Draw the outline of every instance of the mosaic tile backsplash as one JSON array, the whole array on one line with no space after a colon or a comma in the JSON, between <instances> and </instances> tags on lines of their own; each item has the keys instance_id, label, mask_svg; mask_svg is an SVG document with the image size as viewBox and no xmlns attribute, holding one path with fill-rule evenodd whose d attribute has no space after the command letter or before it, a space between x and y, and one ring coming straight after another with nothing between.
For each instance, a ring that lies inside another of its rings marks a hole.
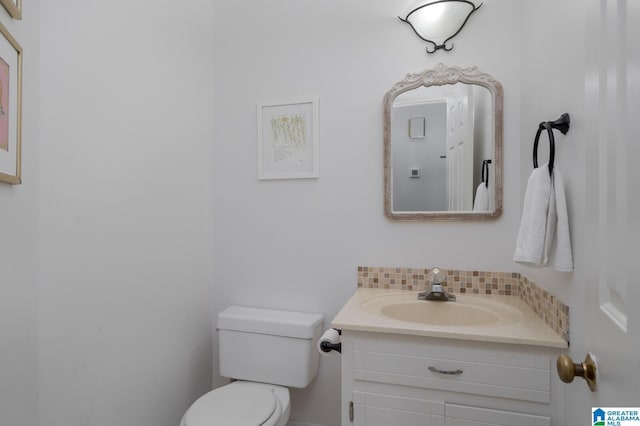
<instances>
[{"instance_id":1,"label":"mosaic tile backsplash","mask_svg":"<svg viewBox=\"0 0 640 426\"><path fill-rule=\"evenodd\" d=\"M449 292L461 294L488 294L516 296L523 300L534 312L542 320L567 341L569 341L569 307L552 294L538 286L522 274L513 272L462 271L456 270L447 270L447 279L442 286ZM417 291L423 291L431 286L430 275L431 269L376 267L358 266L358 287L391 289Z\"/></svg>"}]
</instances>

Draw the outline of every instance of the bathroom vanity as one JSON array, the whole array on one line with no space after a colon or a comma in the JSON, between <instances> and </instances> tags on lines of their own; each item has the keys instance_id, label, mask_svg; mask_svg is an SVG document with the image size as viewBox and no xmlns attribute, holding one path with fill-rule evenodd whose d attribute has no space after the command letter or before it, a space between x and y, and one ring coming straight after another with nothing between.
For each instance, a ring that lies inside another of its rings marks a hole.
<instances>
[{"instance_id":1,"label":"bathroom vanity","mask_svg":"<svg viewBox=\"0 0 640 426\"><path fill-rule=\"evenodd\" d=\"M511 296L460 296L457 302L416 301L417 292L372 289L359 289L332 322L332 326L342 330L342 425L386 426L391 425L414 426L550 426L562 409L562 402L552 396L558 381L552 371L552 363L567 343L534 314L519 298ZM423 307L422 311L439 310L438 315L416 313Z\"/></svg>"}]
</instances>

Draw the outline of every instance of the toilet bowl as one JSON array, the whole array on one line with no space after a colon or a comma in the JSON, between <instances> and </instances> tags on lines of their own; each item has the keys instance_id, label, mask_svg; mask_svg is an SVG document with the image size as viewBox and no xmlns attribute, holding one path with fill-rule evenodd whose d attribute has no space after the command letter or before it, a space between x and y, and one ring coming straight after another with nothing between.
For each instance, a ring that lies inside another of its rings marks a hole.
<instances>
[{"instance_id":1,"label":"toilet bowl","mask_svg":"<svg viewBox=\"0 0 640 426\"><path fill-rule=\"evenodd\" d=\"M180 424L182 426L211 426L215 424L230 426L285 426L289 418L290 412L290 398L288 388L275 385L253 382L237 381L209 392L195 401L185 414Z\"/></svg>"},{"instance_id":2,"label":"toilet bowl","mask_svg":"<svg viewBox=\"0 0 640 426\"><path fill-rule=\"evenodd\" d=\"M316 344L321 334L323 318L321 314L315 314L236 306L232 306L219 313L217 321L220 375L237 380L207 393L193 403L183 416L180 426L285 426L290 416L290 402L289 387L303 388L309 385L317 374L319 359Z\"/></svg>"}]
</instances>

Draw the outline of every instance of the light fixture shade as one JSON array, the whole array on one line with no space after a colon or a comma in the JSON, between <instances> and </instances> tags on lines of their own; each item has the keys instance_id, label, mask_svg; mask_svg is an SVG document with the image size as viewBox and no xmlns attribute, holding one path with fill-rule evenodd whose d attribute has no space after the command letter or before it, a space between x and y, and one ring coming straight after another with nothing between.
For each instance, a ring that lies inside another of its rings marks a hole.
<instances>
[{"instance_id":1,"label":"light fixture shade","mask_svg":"<svg viewBox=\"0 0 640 426\"><path fill-rule=\"evenodd\" d=\"M446 46L447 42L460 32L473 12L480 8L482 4L476 7L472 2L465 0L417 0L410 4L404 17L399 17L400 20L410 25L416 34L423 40L431 44L425 49L429 53L434 53L436 50L441 49L448 51L453 48L453 44Z\"/></svg>"}]
</instances>

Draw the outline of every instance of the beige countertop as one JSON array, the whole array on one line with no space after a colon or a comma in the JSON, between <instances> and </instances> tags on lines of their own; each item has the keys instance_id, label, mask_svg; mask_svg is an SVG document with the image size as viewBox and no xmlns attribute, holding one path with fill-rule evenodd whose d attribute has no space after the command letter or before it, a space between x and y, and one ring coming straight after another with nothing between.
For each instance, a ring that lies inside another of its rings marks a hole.
<instances>
[{"instance_id":1,"label":"beige countertop","mask_svg":"<svg viewBox=\"0 0 640 426\"><path fill-rule=\"evenodd\" d=\"M489 324L473 325L464 325L428 324L391 318L381 313L381 309L392 303L413 303L419 293L411 291L359 288L334 319L331 324L332 327L343 330L411 335L488 342L530 345L557 348L568 348L568 343L534 313L528 305L517 296L477 295L456 294L457 302L441 302L419 301L426 304L438 304L437 309L446 309L446 304L477 305L481 310L494 312L500 319Z\"/></svg>"}]
</instances>

